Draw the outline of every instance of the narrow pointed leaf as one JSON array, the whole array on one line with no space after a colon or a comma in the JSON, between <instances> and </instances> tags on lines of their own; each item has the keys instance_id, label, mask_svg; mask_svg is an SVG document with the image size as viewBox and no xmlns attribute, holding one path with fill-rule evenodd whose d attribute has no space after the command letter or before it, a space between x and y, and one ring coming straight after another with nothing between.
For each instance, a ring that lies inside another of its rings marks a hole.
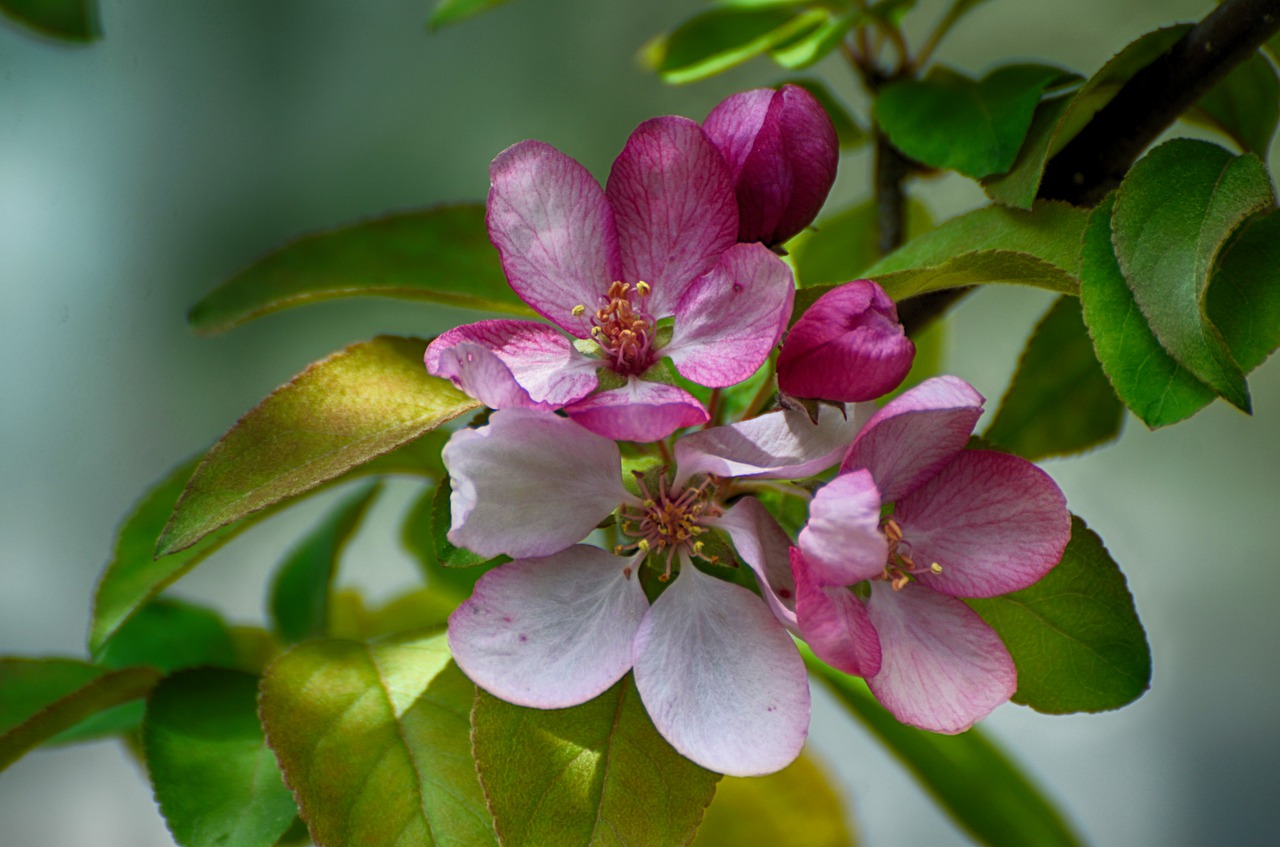
<instances>
[{"instance_id":1,"label":"narrow pointed leaf","mask_svg":"<svg viewBox=\"0 0 1280 847\"><path fill-rule=\"evenodd\" d=\"M260 710L266 733L315 843L333 847L473 847L497 844L470 752L469 711L475 688L451 661L443 631L433 635L373 643L332 640L302 642L268 668L261 685Z\"/></svg>"},{"instance_id":2,"label":"narrow pointed leaf","mask_svg":"<svg viewBox=\"0 0 1280 847\"><path fill-rule=\"evenodd\" d=\"M860 21L866 22L866 17L855 11L841 15L828 13L826 19L817 27L802 37L789 42L784 46L770 51L770 57L781 66L790 70L800 70L811 66L824 58L839 46L848 32Z\"/></svg>"},{"instance_id":3,"label":"narrow pointed leaf","mask_svg":"<svg viewBox=\"0 0 1280 847\"><path fill-rule=\"evenodd\" d=\"M220 333L254 318L286 308L342 297L381 296L440 303L525 315L532 314L507 283L496 252L488 241L483 204L474 204L399 213L300 238L266 255L206 295L189 313L189 322L198 332Z\"/></svg>"},{"instance_id":4,"label":"narrow pointed leaf","mask_svg":"<svg viewBox=\"0 0 1280 847\"><path fill-rule=\"evenodd\" d=\"M96 0L0 0L0 13L44 35L72 42L88 42L101 37Z\"/></svg>"},{"instance_id":5,"label":"narrow pointed leaf","mask_svg":"<svg viewBox=\"0 0 1280 847\"><path fill-rule=\"evenodd\" d=\"M483 13L503 4L509 0L438 0L431 15L430 22L432 28L439 28Z\"/></svg>"},{"instance_id":6,"label":"narrow pointed leaf","mask_svg":"<svg viewBox=\"0 0 1280 847\"><path fill-rule=\"evenodd\" d=\"M157 801L176 842L184 847L271 847L297 817L293 799L283 782L272 751L267 748L257 714L257 677L238 671L204 668L181 672L162 681L149 698L143 728L146 762Z\"/></svg>"},{"instance_id":7,"label":"narrow pointed leaf","mask_svg":"<svg viewBox=\"0 0 1280 847\"><path fill-rule=\"evenodd\" d=\"M1245 152L1254 153L1265 161L1280 118L1280 78L1271 64L1259 50L1234 68L1226 77L1209 91L1185 117L1191 121L1218 129L1226 134Z\"/></svg>"},{"instance_id":8,"label":"narrow pointed leaf","mask_svg":"<svg viewBox=\"0 0 1280 847\"><path fill-rule=\"evenodd\" d=\"M761 6L752 8L724 7L700 14L686 21L674 31L651 42L644 50L644 60L666 82L678 84L699 80L722 72L769 51L787 46L821 27L828 17L822 9L796 9L783 6Z\"/></svg>"},{"instance_id":9,"label":"narrow pointed leaf","mask_svg":"<svg viewBox=\"0 0 1280 847\"><path fill-rule=\"evenodd\" d=\"M810 670L882 744L906 766L944 811L976 841L990 847L1079 847L1081 843L1060 814L1032 781L1005 754L976 727L958 735L941 735L902 725L878 704L862 679L848 676L825 665L803 644L800 649Z\"/></svg>"},{"instance_id":10,"label":"narrow pointed leaf","mask_svg":"<svg viewBox=\"0 0 1280 847\"><path fill-rule=\"evenodd\" d=\"M683 758L655 731L629 674L599 697L579 706L552 711L517 707L478 690L472 721L476 763L503 847L580 847L627 844L684 845L691 840L720 777Z\"/></svg>"}]
</instances>

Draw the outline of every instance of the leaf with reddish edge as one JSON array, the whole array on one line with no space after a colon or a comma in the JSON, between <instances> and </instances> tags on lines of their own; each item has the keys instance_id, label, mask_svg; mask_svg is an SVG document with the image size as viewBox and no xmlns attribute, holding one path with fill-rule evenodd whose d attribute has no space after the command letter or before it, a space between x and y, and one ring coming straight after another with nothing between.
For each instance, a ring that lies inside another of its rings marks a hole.
<instances>
[{"instance_id":1,"label":"leaf with reddish edge","mask_svg":"<svg viewBox=\"0 0 1280 847\"><path fill-rule=\"evenodd\" d=\"M445 381L427 374L421 360L426 341L382 335L370 341L356 343L312 365L249 412L211 449L191 478L156 546L160 556L187 548L211 532L257 510L310 489L422 435L480 404Z\"/></svg>"}]
</instances>

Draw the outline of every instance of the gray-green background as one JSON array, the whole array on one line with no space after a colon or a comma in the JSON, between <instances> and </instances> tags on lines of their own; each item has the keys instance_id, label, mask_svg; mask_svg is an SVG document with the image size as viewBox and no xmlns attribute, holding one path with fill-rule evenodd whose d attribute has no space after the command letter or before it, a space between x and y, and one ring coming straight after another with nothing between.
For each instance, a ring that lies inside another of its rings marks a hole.
<instances>
[{"instance_id":1,"label":"gray-green background","mask_svg":"<svg viewBox=\"0 0 1280 847\"><path fill-rule=\"evenodd\" d=\"M554 143L602 176L634 124L656 113L700 117L725 94L782 76L762 61L715 81L675 90L655 82L634 60L643 41L702 5L689 0L518 0L488 16L432 35L425 29L430 0L368 2L108 0L101 5L105 40L80 49L33 38L0 21L0 654L81 656L92 588L120 517L143 490L175 464L208 446L255 402L314 358L380 331L427 334L472 317L465 312L380 301L347 301L274 315L217 338L197 338L184 328L183 313L204 291L283 239L389 210L484 197L489 159L510 143L530 136ZM1276 831L1280 741L1276 548L1280 547L1280 366L1271 361L1253 376L1254 419L1217 404L1190 422L1153 435L1130 416L1121 443L1074 460L1047 462L1075 510L1100 532L1125 570L1154 647L1153 691L1125 711L1095 716L1047 717L1008 704L985 724L1042 780L1091 842L1106 845L1264 844ZM0 842L14 846L146 847L171 843L141 771L112 743L35 753L0 776ZM943 47L941 59L973 72L1009 58L1041 58L1088 74L1131 39L1157 25L1202 17L1209 2L994 0L981 8ZM812 742L847 796L867 844L965 843L899 769L824 698L817 697ZM1036 291L984 291L957 309L949 367L997 403L1027 331L1050 300ZM258 620L269 569L326 501L293 509L233 543L173 589L177 594L218 605L238 621ZM385 598L416 575L389 531L414 490L394 484L352 550L341 579ZM973 185L959 179L935 182L925 198L941 217L980 203ZM858 155L843 161L837 204L863 195L868 160ZM924 2L926 20L943 4Z\"/></svg>"}]
</instances>

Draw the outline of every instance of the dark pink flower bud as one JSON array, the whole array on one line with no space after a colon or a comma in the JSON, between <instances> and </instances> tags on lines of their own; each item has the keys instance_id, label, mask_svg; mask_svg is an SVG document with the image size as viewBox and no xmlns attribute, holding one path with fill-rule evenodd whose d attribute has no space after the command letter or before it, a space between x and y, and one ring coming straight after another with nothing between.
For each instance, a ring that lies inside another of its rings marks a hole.
<instances>
[{"instance_id":1,"label":"dark pink flower bud","mask_svg":"<svg viewBox=\"0 0 1280 847\"><path fill-rule=\"evenodd\" d=\"M879 285L866 279L846 283L822 295L795 323L781 348L777 363L778 386L781 392L794 397L859 403L876 398L896 388L909 372L914 355L914 345L905 335L893 302Z\"/></svg>"},{"instance_id":2,"label":"dark pink flower bud","mask_svg":"<svg viewBox=\"0 0 1280 847\"><path fill-rule=\"evenodd\" d=\"M835 178L838 156L838 141L832 122L820 103L802 87L788 84L778 89L757 89L730 96L714 108L702 126L729 164L739 208L739 242L761 241L772 247L782 243L810 224L823 204Z\"/></svg>"}]
</instances>

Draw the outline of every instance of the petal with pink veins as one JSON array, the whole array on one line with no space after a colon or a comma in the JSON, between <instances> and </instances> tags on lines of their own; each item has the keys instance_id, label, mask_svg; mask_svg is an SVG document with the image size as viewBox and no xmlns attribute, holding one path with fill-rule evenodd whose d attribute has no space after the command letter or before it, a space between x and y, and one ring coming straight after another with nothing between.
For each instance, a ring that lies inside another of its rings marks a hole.
<instances>
[{"instance_id":1,"label":"petal with pink veins","mask_svg":"<svg viewBox=\"0 0 1280 847\"><path fill-rule=\"evenodd\" d=\"M920 568L919 580L940 592L960 597L992 597L1024 588L1039 580L1059 562L1071 535L1071 520L1062 491L1045 472L1021 457L992 451L971 450L959 454L926 483L896 504L894 515L910 545L912 557ZM929 571L935 561L941 568L940 574Z\"/></svg>"},{"instance_id":2,"label":"petal with pink veins","mask_svg":"<svg viewBox=\"0 0 1280 847\"><path fill-rule=\"evenodd\" d=\"M504 554L516 557L549 555L582 540L620 504L635 501L622 485L620 455L615 443L554 414L519 408L496 411L485 427L455 431L441 454L452 481L450 542L488 557Z\"/></svg>"},{"instance_id":3,"label":"petal with pink veins","mask_svg":"<svg viewBox=\"0 0 1280 847\"><path fill-rule=\"evenodd\" d=\"M882 662L880 672L866 680L876 698L902 723L935 732L953 734L964 731L1012 696L1018 686L1015 667L999 636L964 602L913 582L897 592L885 581L874 581L867 608L881 642Z\"/></svg>"},{"instance_id":4,"label":"petal with pink veins","mask_svg":"<svg viewBox=\"0 0 1280 847\"><path fill-rule=\"evenodd\" d=\"M763 597L780 622L791 631L798 634L795 606L796 602L796 588L790 565L790 538L765 507L754 497L744 497L721 516L704 520L705 524L724 531L729 535L739 556L752 568Z\"/></svg>"},{"instance_id":5,"label":"petal with pink veins","mask_svg":"<svg viewBox=\"0 0 1280 847\"><path fill-rule=\"evenodd\" d=\"M717 387L733 385L751 376L767 358L778 341L790 318L795 288L791 271L783 261L761 244L740 244L727 250L713 269L694 283L676 307L673 336L661 353L670 357L680 374L702 385Z\"/></svg>"},{"instance_id":6,"label":"petal with pink veins","mask_svg":"<svg viewBox=\"0 0 1280 847\"><path fill-rule=\"evenodd\" d=\"M666 437L678 429L705 423L709 415L700 402L684 390L674 386L632 378L624 386L591 395L563 409L572 419L590 431L614 440L641 442L652 442Z\"/></svg>"},{"instance_id":7,"label":"petal with pink veins","mask_svg":"<svg viewBox=\"0 0 1280 847\"><path fill-rule=\"evenodd\" d=\"M798 543L816 583L822 587L847 586L882 575L889 555L887 543L879 528L881 503L878 490L869 472L860 470L840 475L819 489L810 503L808 520L798 537Z\"/></svg>"},{"instance_id":8,"label":"petal with pink veins","mask_svg":"<svg viewBox=\"0 0 1280 847\"><path fill-rule=\"evenodd\" d=\"M881 648L878 634L863 603L846 587L823 587L815 579L803 552L797 548L791 548L791 563L797 586L797 617L802 637L820 659L835 668L851 675L869 677L879 673L881 666Z\"/></svg>"},{"instance_id":9,"label":"petal with pink veins","mask_svg":"<svg viewBox=\"0 0 1280 847\"><path fill-rule=\"evenodd\" d=\"M502 699L519 705L544 709L569 707L588 701L608 689L631 668L633 638L649 606L631 562L593 546L578 545L544 558L519 559L494 569L480 579L471 595L449 618L448 638L453 657L464 672L480 687Z\"/></svg>"},{"instance_id":10,"label":"petal with pink veins","mask_svg":"<svg viewBox=\"0 0 1280 847\"><path fill-rule=\"evenodd\" d=\"M686 560L677 578L654 603L637 632L634 647L635 677L638 691L657 729L682 755L711 770L735 776L763 775L782 769L797 757L807 736L810 702L805 668L793 641L757 596L746 589L701 573Z\"/></svg>"}]
</instances>

